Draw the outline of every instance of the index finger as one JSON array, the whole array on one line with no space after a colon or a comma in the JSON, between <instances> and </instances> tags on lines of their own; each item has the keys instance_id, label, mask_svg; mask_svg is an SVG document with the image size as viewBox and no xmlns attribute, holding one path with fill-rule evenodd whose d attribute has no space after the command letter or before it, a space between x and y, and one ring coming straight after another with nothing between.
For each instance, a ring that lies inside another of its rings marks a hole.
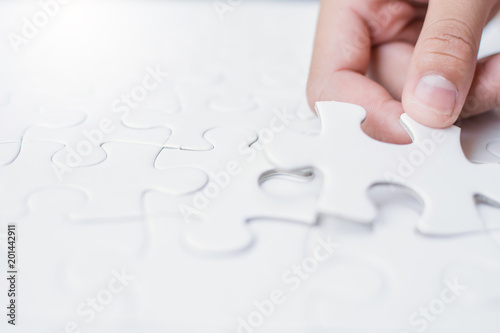
<instances>
[{"instance_id":1,"label":"index finger","mask_svg":"<svg viewBox=\"0 0 500 333\"><path fill-rule=\"evenodd\" d=\"M368 23L359 13L354 10L350 1L322 1L318 21L316 35L307 88L308 101L312 109L314 109L314 102L322 100L333 100L361 105L367 112L367 117L363 126L367 134L379 140L403 143L409 142L409 136L399 123L399 117L403 112L401 104L393 99L383 87L369 79L365 75L369 65L372 42Z\"/></svg>"}]
</instances>

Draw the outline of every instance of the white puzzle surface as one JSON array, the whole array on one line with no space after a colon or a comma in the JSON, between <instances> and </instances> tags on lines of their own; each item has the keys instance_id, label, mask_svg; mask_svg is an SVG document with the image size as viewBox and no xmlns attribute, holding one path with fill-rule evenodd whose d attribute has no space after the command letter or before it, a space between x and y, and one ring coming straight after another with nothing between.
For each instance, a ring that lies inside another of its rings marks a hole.
<instances>
[{"instance_id":1,"label":"white puzzle surface","mask_svg":"<svg viewBox=\"0 0 500 333\"><path fill-rule=\"evenodd\" d=\"M304 91L319 3L312 1L75 1L54 7L44 27L23 26L44 11L38 1L0 2L0 60L0 276L1 332L88 332L92 333L163 332L375 332L484 333L497 332L500 325L500 208L500 116L497 110L442 131L429 130L404 116L401 120L415 141L407 146L388 145L369 138L359 128L365 112L357 106L328 102L318 104L321 122L307 108ZM17 326L7 325L7 224L16 224L17 278ZM485 31L480 55L498 52L499 21ZM14 33L25 37L15 50L8 37ZM439 136L447 139L434 145L431 155L429 141Z\"/></svg>"}]
</instances>

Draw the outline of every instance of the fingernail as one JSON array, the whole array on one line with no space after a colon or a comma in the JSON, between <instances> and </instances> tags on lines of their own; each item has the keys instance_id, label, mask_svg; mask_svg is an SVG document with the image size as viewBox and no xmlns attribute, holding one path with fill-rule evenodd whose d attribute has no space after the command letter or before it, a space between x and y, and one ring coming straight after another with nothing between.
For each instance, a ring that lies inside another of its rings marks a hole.
<instances>
[{"instance_id":1,"label":"fingernail","mask_svg":"<svg viewBox=\"0 0 500 333\"><path fill-rule=\"evenodd\" d=\"M414 96L418 104L429 110L439 114L452 116L455 106L458 93L454 85L449 81L443 77L438 75L428 75L421 78L416 88Z\"/></svg>"}]
</instances>

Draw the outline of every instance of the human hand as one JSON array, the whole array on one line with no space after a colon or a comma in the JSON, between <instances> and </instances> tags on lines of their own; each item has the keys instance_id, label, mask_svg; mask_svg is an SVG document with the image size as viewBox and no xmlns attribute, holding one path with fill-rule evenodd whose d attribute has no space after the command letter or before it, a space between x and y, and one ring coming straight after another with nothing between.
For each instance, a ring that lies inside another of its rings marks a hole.
<instances>
[{"instance_id":1,"label":"human hand","mask_svg":"<svg viewBox=\"0 0 500 333\"><path fill-rule=\"evenodd\" d=\"M330 100L359 104L367 110L367 117L362 126L366 134L383 141L401 143L411 142L409 136L399 123L399 116L404 112L424 125L437 128L444 128L453 124L459 116L466 117L500 106L500 53L477 61L477 55L483 29L500 9L500 0L322 0L319 16L307 90L309 104L313 109L315 101Z\"/></svg>"}]
</instances>

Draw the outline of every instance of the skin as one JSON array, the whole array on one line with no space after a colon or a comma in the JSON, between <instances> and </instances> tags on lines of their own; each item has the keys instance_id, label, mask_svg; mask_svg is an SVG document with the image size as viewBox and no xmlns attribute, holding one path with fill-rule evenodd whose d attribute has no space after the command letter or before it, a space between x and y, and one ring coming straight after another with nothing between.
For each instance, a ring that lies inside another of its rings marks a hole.
<instances>
[{"instance_id":1,"label":"skin","mask_svg":"<svg viewBox=\"0 0 500 333\"><path fill-rule=\"evenodd\" d=\"M482 32L485 26L500 10L500 0L322 0L319 15L312 59L307 87L308 103L313 110L315 101L332 100L362 105L367 110L367 117L362 126L367 134L381 141L397 143L410 143L409 136L399 123L399 118L403 111L422 124L436 128L450 127L459 117L469 117L500 106L500 53L477 61L477 55Z\"/></svg>"}]
</instances>

